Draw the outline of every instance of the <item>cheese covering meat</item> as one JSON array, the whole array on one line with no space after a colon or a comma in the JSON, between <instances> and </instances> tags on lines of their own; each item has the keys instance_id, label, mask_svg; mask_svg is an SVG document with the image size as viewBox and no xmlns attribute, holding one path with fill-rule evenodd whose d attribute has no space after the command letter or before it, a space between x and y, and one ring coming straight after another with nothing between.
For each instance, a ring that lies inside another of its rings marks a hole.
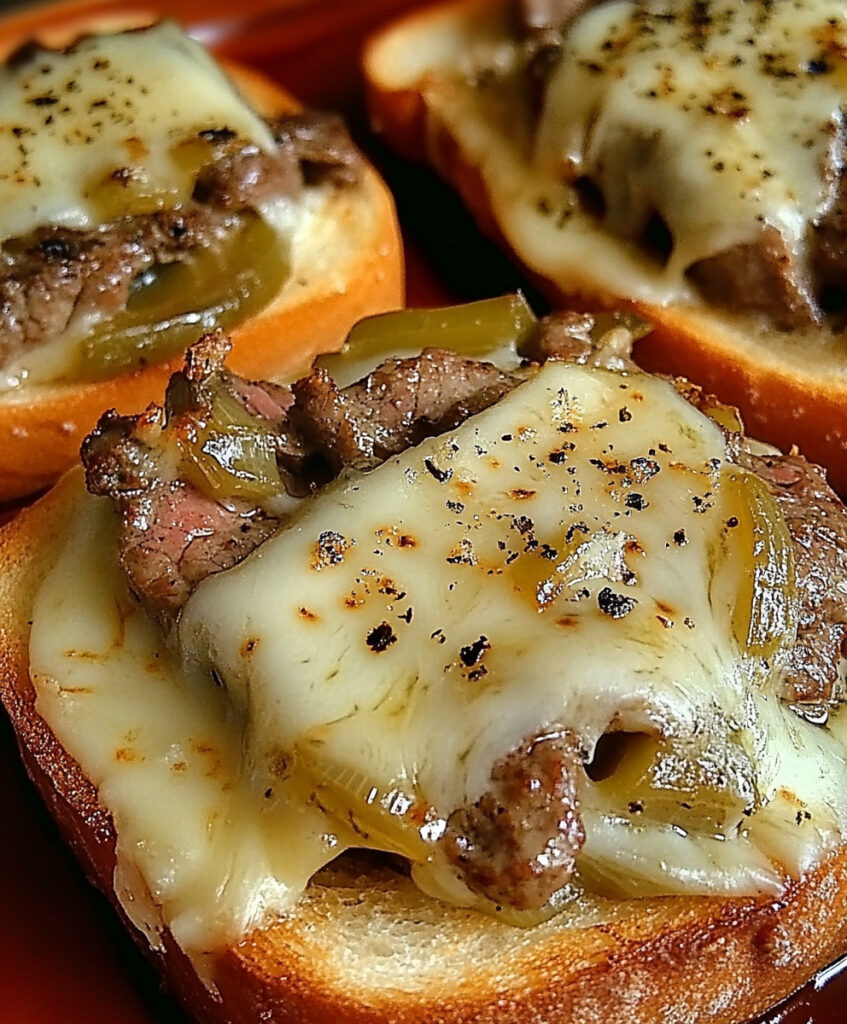
<instances>
[{"instance_id":1,"label":"cheese covering meat","mask_svg":"<svg viewBox=\"0 0 847 1024\"><path fill-rule=\"evenodd\" d=\"M297 110L286 94L240 70L236 76L271 119L267 121L251 108L210 55L169 21L114 35L86 36L63 52L25 45L0 70L0 391L4 401L26 400L29 386L112 378L181 353L204 329L237 327L267 309L289 284L293 290L322 273L327 233L334 261L344 257L354 234L346 207L361 208L361 159L338 118Z\"/></svg>"},{"instance_id":2,"label":"cheese covering meat","mask_svg":"<svg viewBox=\"0 0 847 1024\"><path fill-rule=\"evenodd\" d=\"M405 854L421 887L465 905L483 906L441 856L439 841L451 812L481 796L495 763L526 738L556 724L576 735L590 770L581 787L586 839L574 880L558 901L581 906L580 889L617 894L778 892L786 873L800 873L843 836L847 787L842 714L835 710L826 729L801 720L776 699L776 686L796 625L783 599L791 587L791 560L774 537L762 535L761 493L745 471L728 460L724 433L663 382L646 376L550 362L488 410L365 473L349 473L298 505L283 528L236 568L206 579L189 599L175 628L176 659L129 596L99 531L115 529L107 506L81 498L65 552L37 597L29 658L41 714L99 788L118 830L118 890L132 915L153 930L164 920L187 950L205 951L292 906L313 872L347 846L369 846ZM600 751L609 742L624 744L618 760L600 771ZM158 907L142 905L136 871ZM766 625L751 625L751 608Z\"/></svg>"},{"instance_id":3,"label":"cheese covering meat","mask_svg":"<svg viewBox=\"0 0 847 1024\"><path fill-rule=\"evenodd\" d=\"M211 56L170 21L135 32L86 36L67 51L28 50L0 68L0 226L0 239L22 237L44 224L90 229L102 223L104 202L120 200L122 214L140 214L173 207L190 198L196 170L191 161L189 140L204 131L227 129L271 154L275 147L269 128L242 98Z\"/></svg>"},{"instance_id":4,"label":"cheese covering meat","mask_svg":"<svg viewBox=\"0 0 847 1024\"><path fill-rule=\"evenodd\" d=\"M518 3L491 0L430 12L414 24L416 54L410 55L405 30L381 36L371 54L373 82L395 94L408 89L423 96L430 121L455 142L462 165L478 171L499 232L525 265L569 295L620 295L651 304L716 308L758 332L765 331L781 352L842 326L845 240L844 7L829 0L759 3L634 0L551 6L564 17L538 34L530 10L528 36L516 28ZM429 159L450 177L457 151L438 143L430 145ZM478 210L473 187L465 198Z\"/></svg>"},{"instance_id":5,"label":"cheese covering meat","mask_svg":"<svg viewBox=\"0 0 847 1024\"><path fill-rule=\"evenodd\" d=\"M570 26L560 59L548 83L536 143L536 158L575 177L588 176L603 192L606 222L612 232L637 241L657 212L665 223L673 244L666 272L669 285L678 284L687 269L698 261L756 237L764 224L776 228L794 255L805 258L809 226L830 202L835 183L825 175L840 144L845 87L838 73L840 29L832 17L843 12L838 4L816 0L767 4L724 2L701 4L619 2L600 4Z\"/></svg>"}]
</instances>

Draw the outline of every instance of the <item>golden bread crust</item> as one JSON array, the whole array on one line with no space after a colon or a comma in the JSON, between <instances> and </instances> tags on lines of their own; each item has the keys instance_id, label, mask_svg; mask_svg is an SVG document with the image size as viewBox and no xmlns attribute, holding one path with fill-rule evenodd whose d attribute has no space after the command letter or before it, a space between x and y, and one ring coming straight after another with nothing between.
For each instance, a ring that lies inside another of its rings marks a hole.
<instances>
[{"instance_id":1,"label":"golden bread crust","mask_svg":"<svg viewBox=\"0 0 847 1024\"><path fill-rule=\"evenodd\" d=\"M439 116L439 105L449 92L435 62L432 70L421 70L417 83L397 82L395 64L404 45L416 53L427 47L419 41L438 23L470 21L481 12L501 9L502 0L461 0L408 15L372 37L364 58L370 115L374 127L402 156L432 165L460 194L483 233L507 251L530 280L556 307L578 309L632 306L655 325L653 333L636 345L635 359L648 370L686 376L742 411L747 433L787 450L795 443L809 459L827 467L831 485L841 493L847 492L847 367L841 338L822 339L813 346L803 344L792 357L749 324L743 324L705 306L659 306L633 300L615 290L615 281L597 283L593 290L577 289L571 281L528 268L521 261L501 229L480 167Z\"/></svg>"}]
</instances>

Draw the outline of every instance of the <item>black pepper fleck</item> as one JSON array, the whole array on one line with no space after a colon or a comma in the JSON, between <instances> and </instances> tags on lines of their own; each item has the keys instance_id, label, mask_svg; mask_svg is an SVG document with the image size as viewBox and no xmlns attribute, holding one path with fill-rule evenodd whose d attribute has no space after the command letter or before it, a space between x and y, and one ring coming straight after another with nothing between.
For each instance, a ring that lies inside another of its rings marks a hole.
<instances>
[{"instance_id":1,"label":"black pepper fleck","mask_svg":"<svg viewBox=\"0 0 847 1024\"><path fill-rule=\"evenodd\" d=\"M486 636L482 635L474 643L460 648L460 659L465 666L470 667L476 665L485 652L490 648L490 644Z\"/></svg>"},{"instance_id":2,"label":"black pepper fleck","mask_svg":"<svg viewBox=\"0 0 847 1024\"><path fill-rule=\"evenodd\" d=\"M621 619L630 613L638 602L635 598L628 597L616 593L608 587L604 587L598 594L598 604L601 611L606 614L615 619Z\"/></svg>"},{"instance_id":3,"label":"black pepper fleck","mask_svg":"<svg viewBox=\"0 0 847 1024\"><path fill-rule=\"evenodd\" d=\"M644 456L642 456L631 459L629 464L636 482L642 484L660 472L661 467L655 460Z\"/></svg>"},{"instance_id":4,"label":"black pepper fleck","mask_svg":"<svg viewBox=\"0 0 847 1024\"><path fill-rule=\"evenodd\" d=\"M452 477L453 473L452 469L443 470L436 466L433 461L429 459L424 459L424 465L428 472L440 483L445 483Z\"/></svg>"},{"instance_id":5,"label":"black pepper fleck","mask_svg":"<svg viewBox=\"0 0 847 1024\"><path fill-rule=\"evenodd\" d=\"M637 492L629 492L626 496L624 504L629 508L640 511L644 510L649 506L649 502L644 499L643 495Z\"/></svg>"},{"instance_id":6,"label":"black pepper fleck","mask_svg":"<svg viewBox=\"0 0 847 1024\"><path fill-rule=\"evenodd\" d=\"M367 646L375 653L381 653L398 640L392 628L387 622L382 622L377 626L367 635L366 642Z\"/></svg>"}]
</instances>

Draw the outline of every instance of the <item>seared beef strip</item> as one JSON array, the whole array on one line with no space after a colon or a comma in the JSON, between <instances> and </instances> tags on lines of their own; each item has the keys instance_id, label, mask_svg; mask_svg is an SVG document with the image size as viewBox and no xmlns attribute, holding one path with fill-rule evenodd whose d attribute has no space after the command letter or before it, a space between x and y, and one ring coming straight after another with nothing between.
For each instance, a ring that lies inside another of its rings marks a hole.
<instances>
[{"instance_id":1,"label":"seared beef strip","mask_svg":"<svg viewBox=\"0 0 847 1024\"><path fill-rule=\"evenodd\" d=\"M293 385L295 404L291 414L292 422L314 451L322 455L336 474L344 465L373 466L430 436L452 429L470 416L493 404L520 381L520 375L503 373L491 364L467 359L444 349L426 349L419 357L386 361L360 381L340 391L325 371L316 370Z\"/></svg>"},{"instance_id":2,"label":"seared beef strip","mask_svg":"<svg viewBox=\"0 0 847 1024\"><path fill-rule=\"evenodd\" d=\"M539 320L533 333L521 346L521 356L533 362L543 362L549 359L558 359L582 365L587 364L613 369L636 368L632 358L632 344L651 330L650 325L635 313L581 313L570 311L559 311L550 314Z\"/></svg>"},{"instance_id":3,"label":"seared beef strip","mask_svg":"<svg viewBox=\"0 0 847 1024\"><path fill-rule=\"evenodd\" d=\"M255 145L242 145L236 137L227 131L201 134L213 145L211 159L198 171L192 196L195 202L223 210L238 210L255 207L263 201L279 195L297 195L303 186L302 172L292 147L280 147L275 155L270 156Z\"/></svg>"},{"instance_id":4,"label":"seared beef strip","mask_svg":"<svg viewBox=\"0 0 847 1024\"><path fill-rule=\"evenodd\" d=\"M197 207L183 211L156 212L145 216L125 219L99 231L48 228L37 231L30 245L15 259L14 269L0 278L0 365L17 355L22 348L60 336L74 320L80 320L95 312L113 316L127 306L134 282L148 269L177 262L196 247L206 248L219 244L236 222L235 216L220 209Z\"/></svg>"},{"instance_id":5,"label":"seared beef strip","mask_svg":"<svg viewBox=\"0 0 847 1024\"><path fill-rule=\"evenodd\" d=\"M241 216L275 195L297 195L304 185L322 180L345 186L358 180L362 161L339 119L313 112L281 116L269 125L280 148L271 156L251 144L246 146L227 130L199 133L211 146L210 161L199 170L192 201L178 209L119 219L91 231L46 226L38 230L30 240L12 240L5 245L6 271L0 277L0 366L9 363L23 348L49 341L94 314L114 315L125 307L144 274L184 258L192 250L214 246L241 223Z\"/></svg>"},{"instance_id":6,"label":"seared beef strip","mask_svg":"<svg viewBox=\"0 0 847 1024\"><path fill-rule=\"evenodd\" d=\"M166 398L166 412L153 407L140 417L121 417L113 412L106 413L82 447L88 489L114 499L122 519L121 558L132 588L165 624L174 618L193 589L205 576L239 562L281 523L281 517L245 500L216 500L182 477L175 434L192 429L192 423L210 415L209 391L217 387L225 388L262 427L273 429L278 463L290 494L302 496L337 474L345 465L370 466L432 434L440 433L490 405L518 382L520 376L505 374L491 365L432 348L413 360L390 361L359 382L339 391L322 371L316 371L289 390L272 384L247 382L222 368L229 343L211 334L189 350L184 370L172 377Z\"/></svg>"},{"instance_id":7,"label":"seared beef strip","mask_svg":"<svg viewBox=\"0 0 847 1024\"><path fill-rule=\"evenodd\" d=\"M81 447L88 489L94 494L110 496L121 516L120 560L131 587L167 629L197 584L209 575L235 565L278 528L282 518L242 498L216 499L180 477L174 431L191 429L192 421L208 412L207 389L210 381L231 393L256 420L281 432L290 393L274 384L251 384L221 370L229 343L212 334L194 346L187 357L185 370L173 376L166 401L168 412L153 405L139 417L119 417L114 411L106 413ZM279 448L284 449L287 441L280 432Z\"/></svg>"},{"instance_id":8,"label":"seared beef strip","mask_svg":"<svg viewBox=\"0 0 847 1024\"><path fill-rule=\"evenodd\" d=\"M579 815L578 781L582 776L582 756L575 736L566 729L553 728L528 740L495 764L491 774L491 787L474 805L456 810L450 817L444 839L448 860L460 869L467 886L495 901L519 909L541 908L573 875L576 857L586 839Z\"/></svg>"},{"instance_id":9,"label":"seared beef strip","mask_svg":"<svg viewBox=\"0 0 847 1024\"><path fill-rule=\"evenodd\" d=\"M530 342L530 346L523 349L525 355L534 361L543 362L551 358L558 359L578 364L585 364L597 350L594 340L595 317L592 313L558 312L543 318Z\"/></svg>"},{"instance_id":10,"label":"seared beef strip","mask_svg":"<svg viewBox=\"0 0 847 1024\"><path fill-rule=\"evenodd\" d=\"M774 227L764 227L755 240L738 244L691 266L687 273L711 304L732 310L761 314L779 329L788 331L819 323L822 316L813 285L805 268L789 250L782 235Z\"/></svg>"},{"instance_id":11,"label":"seared beef strip","mask_svg":"<svg viewBox=\"0 0 847 1024\"><path fill-rule=\"evenodd\" d=\"M236 565L279 527L280 519L263 513L248 502L236 500L222 504L200 493L196 488L178 484L145 493L123 505L124 535L127 541L121 555L122 565L130 581L140 581L147 603L168 617L175 615L197 585L208 576Z\"/></svg>"},{"instance_id":12,"label":"seared beef strip","mask_svg":"<svg viewBox=\"0 0 847 1024\"><path fill-rule=\"evenodd\" d=\"M281 150L289 150L294 154L305 184L331 182L337 185L352 185L359 179L361 165L361 156L352 143L342 118L335 113L311 111L307 115L297 114L278 117L271 126L276 141Z\"/></svg>"},{"instance_id":13,"label":"seared beef strip","mask_svg":"<svg viewBox=\"0 0 847 1024\"><path fill-rule=\"evenodd\" d=\"M843 111L839 122L835 127L829 165L823 168L823 179L829 193L827 201L822 203L823 213L815 225L811 241L811 259L812 269L826 300L827 292L835 294L835 298L843 304L847 290L847 125Z\"/></svg>"}]
</instances>

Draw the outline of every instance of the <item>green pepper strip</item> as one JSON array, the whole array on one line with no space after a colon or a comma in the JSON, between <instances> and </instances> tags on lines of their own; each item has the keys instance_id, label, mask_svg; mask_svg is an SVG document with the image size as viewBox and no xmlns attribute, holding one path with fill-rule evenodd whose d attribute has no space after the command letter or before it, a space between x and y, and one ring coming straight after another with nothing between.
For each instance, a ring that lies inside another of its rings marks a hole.
<instances>
[{"instance_id":1,"label":"green pepper strip","mask_svg":"<svg viewBox=\"0 0 847 1024\"><path fill-rule=\"evenodd\" d=\"M535 332L537 320L522 294L516 294L483 300L458 306L423 310L403 310L365 318L354 326L341 350L337 353L320 357L316 364L330 373L352 361L371 361L372 367L399 352L435 347L447 348L469 358L482 358L508 346L518 349Z\"/></svg>"},{"instance_id":2,"label":"green pepper strip","mask_svg":"<svg viewBox=\"0 0 847 1024\"><path fill-rule=\"evenodd\" d=\"M240 497L250 501L260 501L281 492L282 484L276 461L275 441L271 428L255 418L221 384L213 389L208 412L200 416L188 418L188 425L176 432L176 442L182 457L182 468L186 477L202 491L213 497Z\"/></svg>"},{"instance_id":3,"label":"green pepper strip","mask_svg":"<svg viewBox=\"0 0 847 1024\"><path fill-rule=\"evenodd\" d=\"M733 614L733 629L741 648L751 655L772 658L781 647L793 642L797 626L795 569L792 540L781 509L765 483L753 473L733 469L728 481L738 492L741 534L748 548L749 569L740 588Z\"/></svg>"},{"instance_id":4,"label":"green pepper strip","mask_svg":"<svg viewBox=\"0 0 847 1024\"><path fill-rule=\"evenodd\" d=\"M164 360L183 351L205 331L217 328L227 331L263 308L277 295L289 274L286 248L277 231L259 217L250 216L218 246L194 250L182 261L156 268L150 283L141 283L125 309L109 320L97 325L81 342L78 359L73 375L76 379L98 379Z\"/></svg>"}]
</instances>

